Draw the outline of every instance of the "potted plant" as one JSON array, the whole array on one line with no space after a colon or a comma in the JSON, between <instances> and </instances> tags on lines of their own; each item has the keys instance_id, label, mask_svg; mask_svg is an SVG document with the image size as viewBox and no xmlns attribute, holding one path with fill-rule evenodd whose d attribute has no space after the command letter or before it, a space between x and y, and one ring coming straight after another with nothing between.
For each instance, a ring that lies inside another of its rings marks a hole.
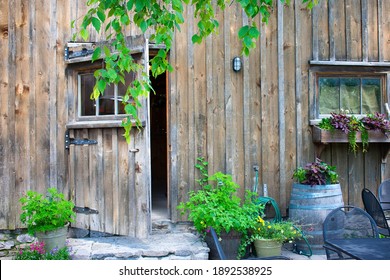
<instances>
[{"instance_id":1,"label":"potted plant","mask_svg":"<svg viewBox=\"0 0 390 280\"><path fill-rule=\"evenodd\" d=\"M290 198L289 209L289 216L292 221L300 226L304 234L310 237L312 249L313 254L323 254L322 224L327 215L331 210L344 205L339 179L339 175L336 171L336 167L330 165L318 158L313 162L308 163L303 167L298 167L293 174L293 178L297 180L293 185ZM308 249L306 243L301 240L297 240L297 251L305 251Z\"/></svg>"},{"instance_id":2,"label":"potted plant","mask_svg":"<svg viewBox=\"0 0 390 280\"><path fill-rule=\"evenodd\" d=\"M346 113L331 113L331 116L327 118L323 118L317 126L320 130L315 130L313 134L314 141L326 142L330 140L321 131L330 131L331 133L331 137L335 138L333 142L344 142L344 138L336 131L340 131L348 137L346 137L350 150L356 153L359 147L357 143L362 142L362 151L366 153L370 140L377 142L387 141L390 130L390 122L386 119L385 115L377 112L373 114L368 114L362 118L358 118L353 115L347 115L347 111ZM377 139L371 139L373 138L379 138Z\"/></svg>"},{"instance_id":3,"label":"potted plant","mask_svg":"<svg viewBox=\"0 0 390 280\"><path fill-rule=\"evenodd\" d=\"M287 220L277 221L265 221L262 217L258 216L254 221L251 232L244 244L249 244L253 243L256 253L257 257L265 257L276 256L281 255L281 250L283 243L287 242L291 242L296 239L301 237L301 231L299 227L295 225L292 221Z\"/></svg>"},{"instance_id":4,"label":"potted plant","mask_svg":"<svg viewBox=\"0 0 390 280\"><path fill-rule=\"evenodd\" d=\"M256 194L247 189L244 201L237 195L237 190L241 187L234 182L231 175L218 172L210 176L207 173L207 162L202 158L198 158L199 163L195 166L200 170L202 176L201 179L197 180L201 187L199 190L189 192L189 201L180 203L178 207L182 215L188 213L188 219L193 222L196 229L205 239L210 248L210 258L213 259L216 255L213 251L211 239L208 243L208 238L212 239L208 234L209 227L213 227L218 235L221 239L221 243L228 258L231 259L236 259L238 255L238 248L241 242L241 239L245 237L252 222L253 218L263 213L264 207L262 204L254 203Z\"/></svg>"},{"instance_id":5,"label":"potted plant","mask_svg":"<svg viewBox=\"0 0 390 280\"><path fill-rule=\"evenodd\" d=\"M58 193L56 188L48 188L46 196L34 191L27 191L26 195L20 199L22 212L20 216L21 222L27 225L27 229L29 234L37 236L38 240L44 242L46 252L49 252L56 247L60 249L66 246L65 241L66 243L67 228L70 222L74 222L75 212L73 211L74 205L71 201L66 200L62 193Z\"/></svg>"}]
</instances>

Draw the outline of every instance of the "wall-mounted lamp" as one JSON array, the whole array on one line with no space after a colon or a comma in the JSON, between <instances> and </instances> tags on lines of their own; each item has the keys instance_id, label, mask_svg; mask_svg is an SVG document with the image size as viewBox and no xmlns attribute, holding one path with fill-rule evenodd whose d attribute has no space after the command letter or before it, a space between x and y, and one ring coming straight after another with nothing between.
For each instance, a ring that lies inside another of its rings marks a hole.
<instances>
[{"instance_id":1,"label":"wall-mounted lamp","mask_svg":"<svg viewBox=\"0 0 390 280\"><path fill-rule=\"evenodd\" d=\"M232 63L233 61L233 69L235 72L239 72L241 69L242 64L241 61L240 57L234 57Z\"/></svg>"}]
</instances>

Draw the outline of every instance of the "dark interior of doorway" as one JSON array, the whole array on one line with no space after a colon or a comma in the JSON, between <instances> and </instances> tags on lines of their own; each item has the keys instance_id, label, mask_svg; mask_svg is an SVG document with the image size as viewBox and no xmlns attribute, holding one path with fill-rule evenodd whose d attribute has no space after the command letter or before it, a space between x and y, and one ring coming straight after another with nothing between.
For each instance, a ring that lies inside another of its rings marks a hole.
<instances>
[{"instance_id":1,"label":"dark interior of doorway","mask_svg":"<svg viewBox=\"0 0 390 280\"><path fill-rule=\"evenodd\" d=\"M168 183L167 146L167 99L166 74L162 74L155 78L151 75L151 80L152 86L156 93L151 92L150 96L151 136L151 169L152 179L151 177L152 185L152 220L161 220L169 218L168 205Z\"/></svg>"}]
</instances>

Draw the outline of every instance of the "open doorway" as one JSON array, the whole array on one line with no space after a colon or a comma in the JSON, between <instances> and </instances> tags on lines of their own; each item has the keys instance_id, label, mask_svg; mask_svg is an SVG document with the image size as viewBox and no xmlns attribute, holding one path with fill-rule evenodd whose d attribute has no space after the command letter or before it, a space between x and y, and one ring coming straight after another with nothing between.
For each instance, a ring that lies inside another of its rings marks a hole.
<instances>
[{"instance_id":1,"label":"open doorway","mask_svg":"<svg viewBox=\"0 0 390 280\"><path fill-rule=\"evenodd\" d=\"M152 193L152 220L162 220L169 219L168 204L168 168L167 153L168 153L167 144L167 74L162 74L155 78L150 75L152 86L155 91L154 95L151 91L150 98L150 118L151 128L150 132L151 142L151 171Z\"/></svg>"}]
</instances>

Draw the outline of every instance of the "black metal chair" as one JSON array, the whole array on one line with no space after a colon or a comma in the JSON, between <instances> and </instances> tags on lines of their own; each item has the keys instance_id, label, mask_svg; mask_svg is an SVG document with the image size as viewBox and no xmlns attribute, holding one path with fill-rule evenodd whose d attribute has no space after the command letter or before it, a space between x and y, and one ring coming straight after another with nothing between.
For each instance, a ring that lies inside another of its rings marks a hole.
<instances>
[{"instance_id":1,"label":"black metal chair","mask_svg":"<svg viewBox=\"0 0 390 280\"><path fill-rule=\"evenodd\" d=\"M227 259L222 247L214 228L211 227L210 230L210 234L211 232L212 239L217 250L218 254L220 260L227 260ZM265 258L249 257L245 259L252 260L291 260L290 258L280 255L282 256L263 257Z\"/></svg>"},{"instance_id":2,"label":"black metal chair","mask_svg":"<svg viewBox=\"0 0 390 280\"><path fill-rule=\"evenodd\" d=\"M390 179L384 181L379 185L378 192L378 199L381 205L386 217L386 219L389 219L390 217Z\"/></svg>"},{"instance_id":3,"label":"black metal chair","mask_svg":"<svg viewBox=\"0 0 390 280\"><path fill-rule=\"evenodd\" d=\"M377 227L373 218L366 212L362 209L357 207L346 205L348 206L339 207L333 210L328 214L323 223L323 231L324 247L326 254L328 260L337 259L351 259L340 251L326 244L327 240L336 239L365 238L378 238L379 236Z\"/></svg>"},{"instance_id":4,"label":"black metal chair","mask_svg":"<svg viewBox=\"0 0 390 280\"><path fill-rule=\"evenodd\" d=\"M370 215L374 220L378 228L378 232L382 235L390 237L390 228L384 212L379 201L374 194L369 189L365 188L362 191L362 198L363 202L366 212L370 214Z\"/></svg>"}]
</instances>

